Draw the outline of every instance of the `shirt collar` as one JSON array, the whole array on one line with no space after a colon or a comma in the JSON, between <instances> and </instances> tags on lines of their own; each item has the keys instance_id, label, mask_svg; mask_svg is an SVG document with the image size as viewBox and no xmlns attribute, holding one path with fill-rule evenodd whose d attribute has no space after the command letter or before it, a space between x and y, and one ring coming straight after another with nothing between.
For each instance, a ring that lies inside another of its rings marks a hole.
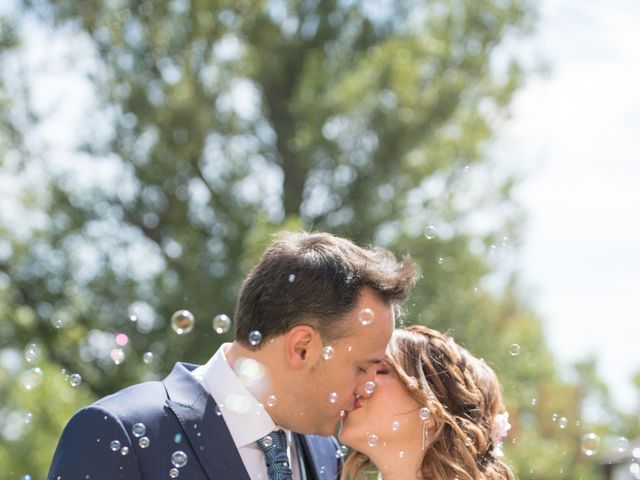
<instances>
[{"instance_id":1,"label":"shirt collar","mask_svg":"<svg viewBox=\"0 0 640 480\"><path fill-rule=\"evenodd\" d=\"M205 388L216 402L237 448L249 445L273 431L279 428L273 421L269 414L242 382L234 370L229 364L226 358L225 353L232 344L224 343L216 352L206 364L194 373L196 377L200 378Z\"/></svg>"}]
</instances>

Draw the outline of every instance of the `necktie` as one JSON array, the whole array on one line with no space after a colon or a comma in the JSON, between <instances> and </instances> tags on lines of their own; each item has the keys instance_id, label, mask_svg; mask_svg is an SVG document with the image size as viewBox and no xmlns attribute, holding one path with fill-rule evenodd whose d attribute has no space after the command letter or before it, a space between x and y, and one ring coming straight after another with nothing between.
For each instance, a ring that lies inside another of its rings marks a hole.
<instances>
[{"instance_id":1,"label":"necktie","mask_svg":"<svg viewBox=\"0 0 640 480\"><path fill-rule=\"evenodd\" d=\"M292 480L292 473L286 451L287 445L285 432L281 430L277 430L262 438L257 441L258 445L264 453L266 461L268 475L271 480Z\"/></svg>"}]
</instances>

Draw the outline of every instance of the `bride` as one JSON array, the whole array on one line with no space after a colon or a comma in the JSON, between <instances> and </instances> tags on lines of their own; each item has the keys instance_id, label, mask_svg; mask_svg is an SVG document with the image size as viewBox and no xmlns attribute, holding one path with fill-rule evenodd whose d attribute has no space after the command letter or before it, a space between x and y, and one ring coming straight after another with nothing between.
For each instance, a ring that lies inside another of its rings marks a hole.
<instances>
[{"instance_id":1,"label":"bride","mask_svg":"<svg viewBox=\"0 0 640 480\"><path fill-rule=\"evenodd\" d=\"M367 399L361 398L356 401L356 408L347 414L339 435L341 442L356 450L345 462L341 480L363 478L363 471L373 462L384 480L514 480L515 476L502 459L501 444L510 426L502 400L500 386L493 370L486 364L455 343L451 337L423 326L416 325L395 331L390 342L385 361L377 367L374 393Z\"/></svg>"}]
</instances>

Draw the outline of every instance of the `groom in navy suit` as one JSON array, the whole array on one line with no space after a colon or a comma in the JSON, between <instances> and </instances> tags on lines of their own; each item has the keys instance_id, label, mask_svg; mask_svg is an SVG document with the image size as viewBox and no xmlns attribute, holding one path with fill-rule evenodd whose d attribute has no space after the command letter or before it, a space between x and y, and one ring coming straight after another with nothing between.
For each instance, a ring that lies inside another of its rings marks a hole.
<instances>
[{"instance_id":1,"label":"groom in navy suit","mask_svg":"<svg viewBox=\"0 0 640 480\"><path fill-rule=\"evenodd\" d=\"M415 268L409 257L398 263L392 254L380 248L362 248L345 239L322 233L284 233L276 238L243 283L234 314L234 343L223 344L204 366L178 363L163 381L137 384L104 398L76 413L63 431L50 468L49 480L98 480L129 479L307 480L336 479L340 474L342 451L333 438L341 417L349 413L357 397L372 393L364 384L375 381L374 365L382 360L395 323L393 306L405 298L415 279Z\"/></svg>"}]
</instances>

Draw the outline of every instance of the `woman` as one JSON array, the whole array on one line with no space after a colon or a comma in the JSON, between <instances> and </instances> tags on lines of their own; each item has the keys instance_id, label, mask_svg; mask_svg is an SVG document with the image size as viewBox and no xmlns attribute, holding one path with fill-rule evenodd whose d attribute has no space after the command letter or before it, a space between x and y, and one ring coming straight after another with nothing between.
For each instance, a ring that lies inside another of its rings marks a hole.
<instances>
[{"instance_id":1,"label":"woman","mask_svg":"<svg viewBox=\"0 0 640 480\"><path fill-rule=\"evenodd\" d=\"M346 462L342 479L359 479L370 462L375 464L385 480L421 479L426 480L511 480L515 478L509 467L500 459L502 441L510 426L502 401L499 383L492 369L458 345L448 336L423 326L418 325L395 331L390 341L386 361L378 367L374 393L367 399L359 399L354 410L345 418L339 437L341 442L356 450Z\"/></svg>"}]
</instances>

